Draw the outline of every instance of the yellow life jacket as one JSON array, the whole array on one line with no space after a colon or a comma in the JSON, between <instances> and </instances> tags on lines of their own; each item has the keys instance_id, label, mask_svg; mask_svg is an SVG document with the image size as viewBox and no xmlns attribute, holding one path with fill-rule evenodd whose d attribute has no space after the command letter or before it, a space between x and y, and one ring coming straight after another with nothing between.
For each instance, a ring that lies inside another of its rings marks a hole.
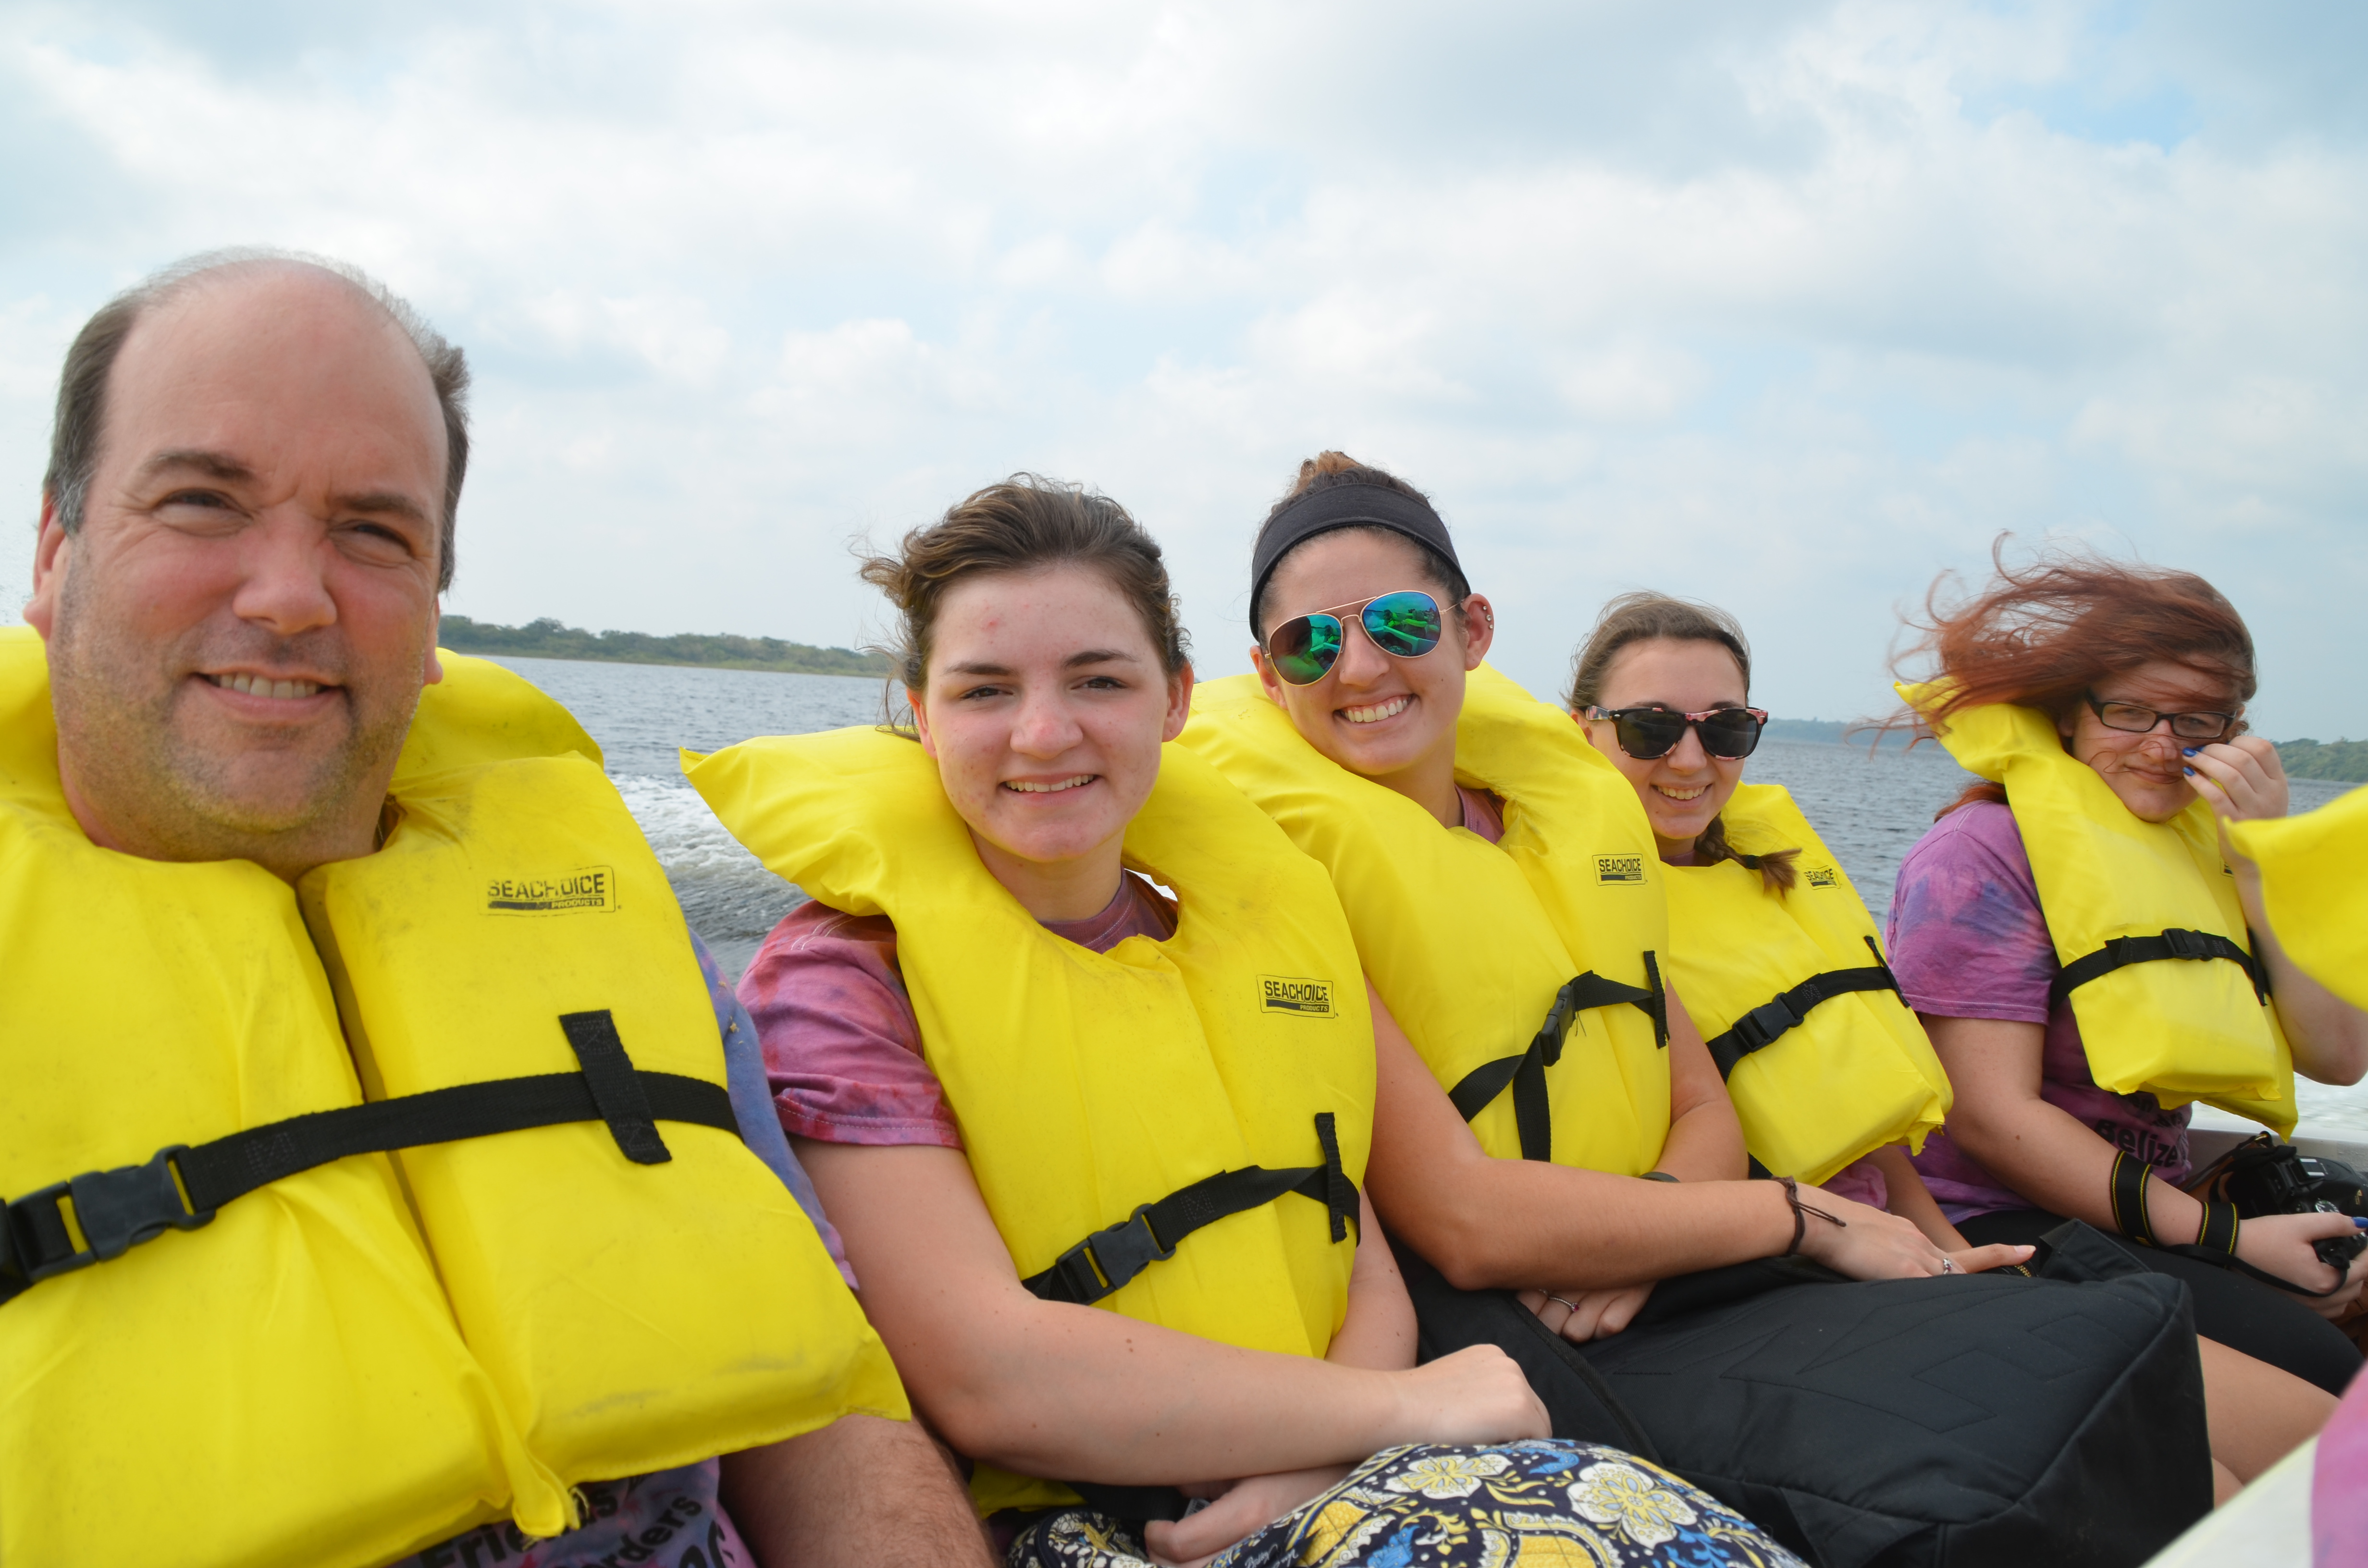
<instances>
[{"instance_id":1,"label":"yellow life jacket","mask_svg":"<svg viewBox=\"0 0 2368 1568\"><path fill-rule=\"evenodd\" d=\"M2002 785L2032 869L2052 943L2064 968L2055 994L2070 1000L2093 1078L2117 1094L2150 1093L2168 1108L2201 1099L2289 1134L2297 1119L2289 1048L2261 986L2234 879L2221 856L2211 810L2200 799L2168 822L2150 824L2129 812L2093 769L2066 753L2053 721L2034 708L1996 703L1958 710L1940 726L1940 741L1966 770ZM1930 708L1941 688L1900 686L1910 706Z\"/></svg>"},{"instance_id":2,"label":"yellow life jacket","mask_svg":"<svg viewBox=\"0 0 2368 1568\"><path fill-rule=\"evenodd\" d=\"M1446 830L1415 801L1335 765L1306 743L1251 676L1200 684L1182 743L1209 759L1332 875L1370 980L1490 1155L1553 1159L1555 1163L1640 1176L1656 1162L1669 1124L1669 1085L1657 955L1668 950L1667 903L1656 846L1632 788L1565 715L1485 665L1470 674L1457 733L1456 778L1504 799L1505 835L1497 846L1462 828Z\"/></svg>"},{"instance_id":3,"label":"yellow life jacket","mask_svg":"<svg viewBox=\"0 0 2368 1568\"><path fill-rule=\"evenodd\" d=\"M2353 1006L2368 1010L2368 789L2356 789L2323 807L2294 816L2229 824L2232 840L2260 869L2265 913L2276 938L2297 965Z\"/></svg>"},{"instance_id":4,"label":"yellow life jacket","mask_svg":"<svg viewBox=\"0 0 2368 1568\"><path fill-rule=\"evenodd\" d=\"M378 854L318 869L295 890L250 862L154 862L93 846L63 804L42 646L28 632L0 632L0 1176L10 1255L0 1262L0 1559L12 1563L377 1564L507 1513L529 1535L552 1536L573 1523L572 1484L655 1470L813 1429L849 1409L905 1413L894 1370L801 1210L733 1131L717 1028L676 902L617 794L586 756L518 757L514 747L598 752L560 708L498 667L444 654L449 680L425 696L393 789L398 818ZM562 1015L607 1019L580 1058Z\"/></svg>"},{"instance_id":5,"label":"yellow life jacket","mask_svg":"<svg viewBox=\"0 0 2368 1568\"><path fill-rule=\"evenodd\" d=\"M1151 797L1125 832L1125 860L1178 894L1180 924L1164 943L1133 936L1101 955L1050 934L988 873L919 744L865 728L749 742L685 764L688 776L730 831L773 869L837 910L891 917L926 1059L944 1086L982 1195L1019 1274L1041 1297L1096 1303L1141 1320L1246 1347L1320 1358L1345 1315L1357 1203L1370 1142L1375 1070L1371 1023L1352 939L1324 873L1198 757L1168 745ZM1075 1500L1069 1487L980 1466L972 1485L981 1513ZM1225 1216L1195 1230L1162 1201L1195 1186ZM1208 1184L1212 1176L1253 1167L1271 1175Z\"/></svg>"},{"instance_id":6,"label":"yellow life jacket","mask_svg":"<svg viewBox=\"0 0 2368 1568\"><path fill-rule=\"evenodd\" d=\"M1874 922L1844 870L1781 785L1739 785L1721 814L1731 846L1751 855L1796 848L1796 884L1785 894L1769 891L1760 873L1730 860L1709 866L1666 867L1671 928L1668 971L1723 1073L1752 1154L1772 1174L1819 1182L1874 1149L1903 1142L1918 1150L1952 1100L1947 1077L1913 1011L1905 1005L1877 945Z\"/></svg>"}]
</instances>

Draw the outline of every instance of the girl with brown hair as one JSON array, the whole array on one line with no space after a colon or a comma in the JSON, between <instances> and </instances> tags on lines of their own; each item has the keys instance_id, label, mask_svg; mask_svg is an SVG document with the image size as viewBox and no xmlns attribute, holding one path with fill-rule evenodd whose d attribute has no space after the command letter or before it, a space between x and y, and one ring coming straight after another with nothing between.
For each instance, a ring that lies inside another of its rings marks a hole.
<instances>
[{"instance_id":1,"label":"girl with brown hair","mask_svg":"<svg viewBox=\"0 0 2368 1568\"><path fill-rule=\"evenodd\" d=\"M2227 839L2226 824L2285 814L2289 793L2274 746L2245 733L2244 707L2258 687L2253 643L2226 597L2196 574L2057 552L1997 574L1978 595L1947 605L1937 583L1917 653L1931 661L1933 682L1907 692L1922 723L1985 778L1946 809L1901 866L1889 922L1890 962L1951 1074L1956 1103L1915 1163L1952 1221L1973 1241L2027 1241L2072 1216L2119 1237L2135 1260L2188 1283L2201 1334L2335 1394L2360 1369L2361 1355L2328 1320L2353 1311L2364 1270L2327 1263L2318 1244L2353 1233L2342 1214L2266 1215L2237 1222L2233 1210L2188 1194L2190 1099L2217 1097L2259 1119L2292 1124L2291 1072L2345 1085L2368 1069L2368 1022L2292 963L2263 919L2257 869ZM2195 1070L2225 1035L2268 1064L2256 1086ZM2207 1241L2235 1259L2217 1266L2167 1248Z\"/></svg>"},{"instance_id":2,"label":"girl with brown hair","mask_svg":"<svg viewBox=\"0 0 2368 1568\"><path fill-rule=\"evenodd\" d=\"M2177 1290L2146 1276L2092 1284L1979 1272L2031 1255L2020 1246L1946 1252L1907 1221L1795 1179L1750 1182L1734 1105L1659 957L1669 946L1661 863L1634 793L1564 713L1485 666L1497 612L1466 580L1446 525L1418 490L1383 472L1328 452L1309 461L1262 525L1251 554L1252 675L1202 685L1182 743L1213 762L1331 874L1372 986L1380 1059L1370 1189L1414 1299L1425 1355L1492 1342L1517 1357L1565 1435L1607 1435L1665 1461L1816 1562L1838 1563L2139 1562L2210 1505L2214 1486L2192 1333ZM2068 1360L2034 1348L2069 1333L2091 1348Z\"/></svg>"},{"instance_id":3,"label":"girl with brown hair","mask_svg":"<svg viewBox=\"0 0 2368 1568\"><path fill-rule=\"evenodd\" d=\"M845 1241L866 1311L894 1354L917 1412L961 1455L979 1513L1001 1529L1012 1568L1106 1568L1210 1562L1226 1568L1344 1568L1417 1562L1445 1568L1549 1555L1625 1568L1782 1568L1795 1560L1708 1496L1615 1449L1547 1437L1544 1412L1507 1358L1487 1346L1417 1367L1406 1290L1360 1192L1372 1131L1374 1033L1352 941L1324 875L1204 763L1165 744L1184 725L1194 678L1158 544L1111 499L1023 475L975 493L863 568L897 608L909 733L869 728L752 741L696 763L690 778L742 841L814 896L779 926L742 979L785 1125Z\"/></svg>"},{"instance_id":4,"label":"girl with brown hair","mask_svg":"<svg viewBox=\"0 0 2368 1568\"><path fill-rule=\"evenodd\" d=\"M1934 1148L1949 1090L1927 1038L1871 937L1874 925L1842 869L1781 786L1743 782L1766 714L1748 706L1752 655L1741 626L1724 610L1640 591L1610 600L1577 656L1565 705L1639 795L1668 874L1672 910L1670 968L1696 1001L1755 1149L1783 1173L1820 1175L1823 1187L1911 1220L1938 1245L1954 1251L1975 1244L1953 1226L1917 1171L1908 1145ZM2328 1414L2325 1395L2274 1368L2206 1339L2200 1353L2222 1492L2252 1480L2317 1429ZM1781 1017L1755 1035L1742 1011L1781 993ZM2010 1239L2032 1246L2053 1222L2017 1230ZM1820 1167L1850 1159L1829 1176Z\"/></svg>"}]
</instances>

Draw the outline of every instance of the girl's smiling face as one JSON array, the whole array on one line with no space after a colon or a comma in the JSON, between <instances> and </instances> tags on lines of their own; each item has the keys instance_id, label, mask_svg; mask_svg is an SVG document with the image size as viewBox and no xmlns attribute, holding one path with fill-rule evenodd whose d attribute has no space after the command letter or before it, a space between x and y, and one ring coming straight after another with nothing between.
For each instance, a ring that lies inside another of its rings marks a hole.
<instances>
[{"instance_id":1,"label":"girl's smiling face","mask_svg":"<svg viewBox=\"0 0 2368 1568\"><path fill-rule=\"evenodd\" d=\"M1710 757L1691 725L1674 749L1657 759L1637 759L1621 749L1612 722L1596 719L1584 723L1590 742L1614 763L1639 795L1665 862L1690 865L1693 843L1728 802L1742 777L1745 760ZM1655 638L1639 641L1619 651L1605 676L1596 706L1604 710L1658 707L1680 713L1747 706L1748 692L1741 668L1729 650L1716 642Z\"/></svg>"},{"instance_id":2,"label":"girl's smiling face","mask_svg":"<svg viewBox=\"0 0 2368 1568\"><path fill-rule=\"evenodd\" d=\"M1251 656L1269 696L1285 710L1298 732L1321 754L1349 770L1406 794L1440 814L1453 807L1452 758L1466 673L1483 661L1493 636L1493 611L1481 595L1465 599L1461 616L1434 579L1422 551L1405 538L1370 528L1345 528L1314 538L1286 555L1269 580L1261 608L1267 632L1298 616L1348 606L1401 589L1420 588L1440 601L1442 640L1429 654L1403 658L1382 652L1359 624L1346 624L1338 660L1321 679L1300 687L1280 680L1260 647Z\"/></svg>"},{"instance_id":3,"label":"girl's smiling face","mask_svg":"<svg viewBox=\"0 0 2368 1568\"><path fill-rule=\"evenodd\" d=\"M1096 914L1117 891L1122 835L1156 785L1162 743L1179 734L1188 714L1192 677L1189 666L1170 677L1137 609L1104 575L1089 567L1061 566L1035 572L985 574L965 579L945 593L934 624L926 690L908 691L921 740L989 870L1040 919L1082 919Z\"/></svg>"}]
</instances>

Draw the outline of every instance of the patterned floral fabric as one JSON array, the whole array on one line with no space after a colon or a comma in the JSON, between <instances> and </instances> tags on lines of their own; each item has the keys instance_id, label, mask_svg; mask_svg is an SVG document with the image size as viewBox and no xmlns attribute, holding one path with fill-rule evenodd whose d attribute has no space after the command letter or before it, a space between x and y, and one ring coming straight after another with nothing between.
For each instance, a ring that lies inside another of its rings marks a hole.
<instances>
[{"instance_id":1,"label":"patterned floral fabric","mask_svg":"<svg viewBox=\"0 0 2368 1568\"><path fill-rule=\"evenodd\" d=\"M1799 1568L1800 1561L1721 1504L1658 1467L1613 1449L1572 1440L1546 1439L1481 1448L1402 1447L1376 1454L1338 1485L1212 1560L1211 1568ZM1105 1516L1077 1508L1042 1519L1012 1542L1008 1568L1143 1568L1148 1559L1136 1537Z\"/></svg>"}]
</instances>

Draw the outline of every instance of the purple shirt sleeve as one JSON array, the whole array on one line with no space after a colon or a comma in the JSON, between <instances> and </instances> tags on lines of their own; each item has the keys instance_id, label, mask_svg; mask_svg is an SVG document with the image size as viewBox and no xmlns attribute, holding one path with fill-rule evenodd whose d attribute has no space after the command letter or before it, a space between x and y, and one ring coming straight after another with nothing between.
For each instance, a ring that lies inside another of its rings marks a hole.
<instances>
[{"instance_id":1,"label":"purple shirt sleeve","mask_svg":"<svg viewBox=\"0 0 2368 1568\"><path fill-rule=\"evenodd\" d=\"M2040 902L2035 879L2009 806L1982 801L1945 815L1908 854L1899 872L1887 933L1890 961L1907 1000L1920 1015L2034 1023L2044 1026L2040 1095L2107 1141L2152 1164L2165 1179L2177 1185L2189 1174L2188 1108L2165 1111L2150 1094L2117 1095L2098 1085L2089 1070L2076 1016L2069 1004L2051 1005L2050 988L2061 968ZM1944 1129L1932 1134L1913 1162L1951 1221L2031 1205L1953 1143Z\"/></svg>"},{"instance_id":2,"label":"purple shirt sleeve","mask_svg":"<svg viewBox=\"0 0 2368 1568\"><path fill-rule=\"evenodd\" d=\"M1907 1003L1919 1013L2046 1024L2050 1017L2049 988L2059 968L2028 858L2009 807L1983 801L1944 816L1909 852L1898 875L1887 931L1889 960Z\"/></svg>"},{"instance_id":3,"label":"purple shirt sleeve","mask_svg":"<svg viewBox=\"0 0 2368 1568\"><path fill-rule=\"evenodd\" d=\"M958 1130L939 1083L921 1055L918 1027L896 962L896 933L885 916L857 917L811 901L780 921L753 959L738 988L757 1032L778 1123L788 1134L837 1143L962 1147Z\"/></svg>"}]
</instances>

